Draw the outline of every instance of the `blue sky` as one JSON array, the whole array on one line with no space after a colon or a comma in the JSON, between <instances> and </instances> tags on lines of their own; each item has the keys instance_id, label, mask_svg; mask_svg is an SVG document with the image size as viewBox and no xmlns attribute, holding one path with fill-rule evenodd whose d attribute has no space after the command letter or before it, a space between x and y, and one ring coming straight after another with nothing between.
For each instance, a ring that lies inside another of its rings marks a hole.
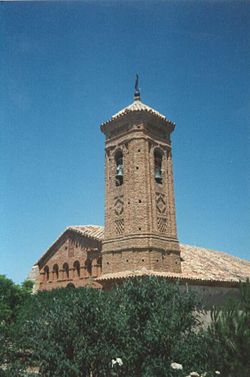
<instances>
[{"instance_id":1,"label":"blue sky","mask_svg":"<svg viewBox=\"0 0 250 377\"><path fill-rule=\"evenodd\" d=\"M250 147L250 89L250 3L241 1L189 1L101 2L0 2L1 35L0 40L0 87L0 272L17 282L23 281L34 263L68 225L91 224L104 224L104 138L98 126L119 110L132 102L135 73L139 72L142 101L164 114L176 124L173 139L174 172L178 235L181 242L224 251L240 257L250 259Z\"/></svg>"}]
</instances>

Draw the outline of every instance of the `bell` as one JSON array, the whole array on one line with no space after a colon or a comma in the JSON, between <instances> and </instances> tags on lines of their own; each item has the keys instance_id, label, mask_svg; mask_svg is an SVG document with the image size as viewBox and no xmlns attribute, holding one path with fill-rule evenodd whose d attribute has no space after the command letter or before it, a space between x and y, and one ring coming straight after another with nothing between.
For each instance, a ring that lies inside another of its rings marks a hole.
<instances>
[{"instance_id":1,"label":"bell","mask_svg":"<svg viewBox=\"0 0 250 377\"><path fill-rule=\"evenodd\" d=\"M123 166L122 165L118 165L116 171L116 177L123 177Z\"/></svg>"},{"instance_id":2,"label":"bell","mask_svg":"<svg viewBox=\"0 0 250 377\"><path fill-rule=\"evenodd\" d=\"M155 169L155 179L158 180L162 179L162 172L160 168L156 168L158 169Z\"/></svg>"}]
</instances>

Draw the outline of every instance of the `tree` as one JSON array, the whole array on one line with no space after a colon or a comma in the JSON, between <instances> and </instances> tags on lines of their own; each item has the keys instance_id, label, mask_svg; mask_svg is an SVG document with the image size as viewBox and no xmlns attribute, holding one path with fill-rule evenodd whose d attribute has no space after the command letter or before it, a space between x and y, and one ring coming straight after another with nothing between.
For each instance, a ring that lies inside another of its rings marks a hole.
<instances>
[{"instance_id":1,"label":"tree","mask_svg":"<svg viewBox=\"0 0 250 377\"><path fill-rule=\"evenodd\" d=\"M234 376L246 377L250 377L250 361L249 357L250 353L250 283L249 280L245 283L241 283L240 290L240 301L230 301L224 307L216 308L212 311L212 322L208 329L208 337L211 344L209 355L211 362L219 367L223 376L228 377L236 377Z\"/></svg>"},{"instance_id":2,"label":"tree","mask_svg":"<svg viewBox=\"0 0 250 377\"><path fill-rule=\"evenodd\" d=\"M88 288L81 288L77 289L69 288L64 289L57 289L50 292L40 292L31 298L30 302L23 309L19 316L18 331L16 342L26 349L32 350L32 356L28 361L29 366L39 366L42 377L71 377L90 376L91 372L95 376L105 376L105 369L112 356L107 356L110 351L106 345L107 334L106 329L109 311L108 306L107 294L99 290Z\"/></svg>"},{"instance_id":3,"label":"tree","mask_svg":"<svg viewBox=\"0 0 250 377\"><path fill-rule=\"evenodd\" d=\"M193 370L204 371L206 367L206 351L203 345L203 337L198 334L197 330L200 324L199 317L201 306L197 298L193 293L181 292L178 284L167 283L163 278L149 277L130 280L126 281L123 286L113 291L113 328L111 340L116 347L119 356L123 361L119 376L142 376L147 377L160 376L177 376L176 372L171 369L170 364L175 361L179 362L184 365L183 374ZM204 352L197 358L197 354L204 348Z\"/></svg>"},{"instance_id":4,"label":"tree","mask_svg":"<svg viewBox=\"0 0 250 377\"><path fill-rule=\"evenodd\" d=\"M16 358L16 352L14 340L15 328L15 324L20 310L25 303L31 295L32 287L33 283L29 281L25 281L21 286L16 284L11 280L7 278L3 275L0 275L0 366L5 366L5 372L0 368L0 375L8 376L7 375L14 377L14 369L20 369L19 366L17 368L18 361ZM12 372L9 374L9 367L11 368Z\"/></svg>"},{"instance_id":5,"label":"tree","mask_svg":"<svg viewBox=\"0 0 250 377\"><path fill-rule=\"evenodd\" d=\"M60 289L49 292L41 292L31 298L29 303L20 312L17 342L20 346L32 351L32 358L28 360L29 365L39 365L41 376L46 377L81 377L85 376L104 377L112 375L117 376L145 377L160 376L177 376L176 371L171 369L170 364L175 361L183 363L185 369L177 375L182 376L184 372L193 370L204 371L206 360L205 352L197 359L198 352L203 348L203 338L197 332L197 327L199 323L198 313L200 309L199 303L192 293L181 293L178 285L167 283L164 279L153 277L148 278L137 278L127 281L121 286L109 292L95 290L91 288L67 289ZM111 366L111 360L121 359L123 364Z\"/></svg>"}]
</instances>

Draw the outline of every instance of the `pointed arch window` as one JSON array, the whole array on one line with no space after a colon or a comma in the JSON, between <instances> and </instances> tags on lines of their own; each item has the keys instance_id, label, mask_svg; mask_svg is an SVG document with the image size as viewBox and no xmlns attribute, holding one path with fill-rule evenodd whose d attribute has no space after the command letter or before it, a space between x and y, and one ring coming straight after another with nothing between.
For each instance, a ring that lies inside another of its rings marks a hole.
<instances>
[{"instance_id":1,"label":"pointed arch window","mask_svg":"<svg viewBox=\"0 0 250 377\"><path fill-rule=\"evenodd\" d=\"M124 170L123 165L123 154L121 150L118 150L115 155L116 172L115 179L116 186L121 186L123 183Z\"/></svg>"},{"instance_id":2,"label":"pointed arch window","mask_svg":"<svg viewBox=\"0 0 250 377\"><path fill-rule=\"evenodd\" d=\"M162 176L162 162L163 154L161 150L157 148L154 151L154 176L155 180L158 184L162 184L163 177Z\"/></svg>"}]
</instances>

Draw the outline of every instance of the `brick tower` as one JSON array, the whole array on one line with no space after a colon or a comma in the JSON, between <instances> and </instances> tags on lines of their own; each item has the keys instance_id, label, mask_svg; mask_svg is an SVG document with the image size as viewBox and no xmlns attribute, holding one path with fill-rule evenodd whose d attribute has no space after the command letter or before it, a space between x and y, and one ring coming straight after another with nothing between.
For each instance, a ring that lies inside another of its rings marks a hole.
<instances>
[{"instance_id":1,"label":"brick tower","mask_svg":"<svg viewBox=\"0 0 250 377\"><path fill-rule=\"evenodd\" d=\"M101 130L106 136L105 158L106 162L106 191L105 232L102 253L102 274L145 268L149 270L162 271L181 272L180 249L176 231L175 206L174 195L171 145L170 136L175 127L174 123L168 120L158 112L141 102L137 76L133 103L116 114L108 121L101 125Z\"/></svg>"}]
</instances>

